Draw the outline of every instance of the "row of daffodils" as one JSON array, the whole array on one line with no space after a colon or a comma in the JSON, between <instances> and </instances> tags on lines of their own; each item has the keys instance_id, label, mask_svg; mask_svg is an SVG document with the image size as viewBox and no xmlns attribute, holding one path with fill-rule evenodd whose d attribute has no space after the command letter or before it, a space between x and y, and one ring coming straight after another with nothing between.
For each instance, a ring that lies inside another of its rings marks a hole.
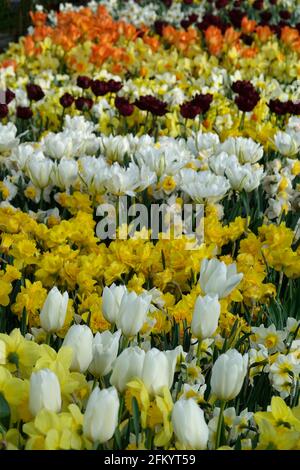
<instances>
[{"instance_id":1,"label":"row of daffodils","mask_svg":"<svg viewBox=\"0 0 300 470\"><path fill-rule=\"evenodd\" d=\"M140 1L105 0L82 7L60 4L60 12L47 12L38 6L27 35L12 43L0 58L0 448L9 450L72 449L152 449L183 450L228 449L300 449L300 222L300 7L288 0ZM149 223L154 206L165 208L156 238L151 225L135 225L131 209L144 208ZM186 206L202 209L201 225L196 226L197 212L180 224ZM112 208L116 219L108 218L108 237L103 237L103 207ZM168 237L161 229L165 221L169 227Z\"/></svg>"}]
</instances>

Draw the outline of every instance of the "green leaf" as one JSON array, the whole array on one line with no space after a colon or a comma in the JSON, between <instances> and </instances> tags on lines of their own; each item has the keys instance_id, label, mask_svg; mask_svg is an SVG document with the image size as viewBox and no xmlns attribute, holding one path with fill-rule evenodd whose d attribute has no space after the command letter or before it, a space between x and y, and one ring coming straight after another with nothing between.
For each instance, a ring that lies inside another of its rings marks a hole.
<instances>
[{"instance_id":1,"label":"green leaf","mask_svg":"<svg viewBox=\"0 0 300 470\"><path fill-rule=\"evenodd\" d=\"M0 392L0 423L7 429L8 429L10 421L10 408L4 396Z\"/></svg>"},{"instance_id":2,"label":"green leaf","mask_svg":"<svg viewBox=\"0 0 300 470\"><path fill-rule=\"evenodd\" d=\"M139 406L138 408L138 403L135 397L133 397L132 400L133 418L134 431L136 436L136 444L138 447L139 441L140 417Z\"/></svg>"}]
</instances>

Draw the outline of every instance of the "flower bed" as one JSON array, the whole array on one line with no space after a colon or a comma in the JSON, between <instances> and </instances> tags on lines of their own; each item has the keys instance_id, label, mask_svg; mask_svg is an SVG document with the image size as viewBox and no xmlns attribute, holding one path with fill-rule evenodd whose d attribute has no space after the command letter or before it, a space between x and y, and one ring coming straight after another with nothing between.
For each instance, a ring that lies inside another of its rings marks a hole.
<instances>
[{"instance_id":1,"label":"flower bed","mask_svg":"<svg viewBox=\"0 0 300 470\"><path fill-rule=\"evenodd\" d=\"M300 8L281 0L193 2L183 1L124 2L107 0L82 6L60 5L59 13L36 7L28 33L0 55L0 238L0 432L3 449L193 449L299 449L300 293L300 159Z\"/></svg>"}]
</instances>

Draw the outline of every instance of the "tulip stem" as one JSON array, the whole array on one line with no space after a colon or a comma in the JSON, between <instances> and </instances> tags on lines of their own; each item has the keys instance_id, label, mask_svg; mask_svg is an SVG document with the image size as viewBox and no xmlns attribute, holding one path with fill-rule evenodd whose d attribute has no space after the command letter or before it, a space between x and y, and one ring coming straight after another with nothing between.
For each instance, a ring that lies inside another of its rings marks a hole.
<instances>
[{"instance_id":1,"label":"tulip stem","mask_svg":"<svg viewBox=\"0 0 300 470\"><path fill-rule=\"evenodd\" d=\"M105 382L103 377L100 377L99 380L100 384L100 388L103 389L107 388L106 387Z\"/></svg>"},{"instance_id":2,"label":"tulip stem","mask_svg":"<svg viewBox=\"0 0 300 470\"><path fill-rule=\"evenodd\" d=\"M201 346L202 341L201 339L198 339L197 354L197 362L200 363Z\"/></svg>"},{"instance_id":3,"label":"tulip stem","mask_svg":"<svg viewBox=\"0 0 300 470\"><path fill-rule=\"evenodd\" d=\"M216 443L215 448L216 450L220 447L222 430L223 424L223 415L226 403L226 401L221 401L220 406L220 411L218 421L216 437Z\"/></svg>"},{"instance_id":4,"label":"tulip stem","mask_svg":"<svg viewBox=\"0 0 300 470\"><path fill-rule=\"evenodd\" d=\"M94 377L93 386L92 385L92 390L94 390L94 389L97 385L98 381L96 377Z\"/></svg>"},{"instance_id":5,"label":"tulip stem","mask_svg":"<svg viewBox=\"0 0 300 470\"><path fill-rule=\"evenodd\" d=\"M47 333L46 338L45 344L46 343L48 345L50 345L51 335L51 333Z\"/></svg>"},{"instance_id":6,"label":"tulip stem","mask_svg":"<svg viewBox=\"0 0 300 470\"><path fill-rule=\"evenodd\" d=\"M244 129L245 117L245 112L242 112L242 114L239 126L239 130L243 130Z\"/></svg>"},{"instance_id":7,"label":"tulip stem","mask_svg":"<svg viewBox=\"0 0 300 470\"><path fill-rule=\"evenodd\" d=\"M129 346L130 340L130 339L124 336L123 339L123 345L122 343L123 348L122 348L123 350L127 348Z\"/></svg>"}]
</instances>

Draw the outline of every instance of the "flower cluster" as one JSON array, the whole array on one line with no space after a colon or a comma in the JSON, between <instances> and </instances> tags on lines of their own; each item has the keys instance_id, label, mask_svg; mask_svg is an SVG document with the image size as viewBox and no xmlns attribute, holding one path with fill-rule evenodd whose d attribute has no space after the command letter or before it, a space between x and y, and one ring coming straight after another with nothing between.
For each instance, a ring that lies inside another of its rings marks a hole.
<instances>
[{"instance_id":1,"label":"flower cluster","mask_svg":"<svg viewBox=\"0 0 300 470\"><path fill-rule=\"evenodd\" d=\"M300 302L300 67L300 9L288 0L140 1L92 0L86 7L60 4L59 11L46 12L40 5L31 15L33 23L27 34L0 55L0 448L35 450L130 450L299 449ZM156 226L152 223L157 209L160 217Z\"/></svg>"}]
</instances>

